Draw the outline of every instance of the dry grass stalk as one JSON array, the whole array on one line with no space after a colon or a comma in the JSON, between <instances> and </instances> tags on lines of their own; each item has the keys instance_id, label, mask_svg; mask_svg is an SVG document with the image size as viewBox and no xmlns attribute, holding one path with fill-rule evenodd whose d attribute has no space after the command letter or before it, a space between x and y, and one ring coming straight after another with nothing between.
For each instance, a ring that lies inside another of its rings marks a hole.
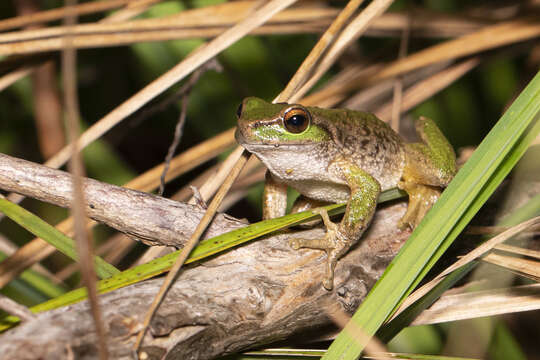
<instances>
[{"instance_id":1,"label":"dry grass stalk","mask_svg":"<svg viewBox=\"0 0 540 360\"><path fill-rule=\"evenodd\" d=\"M526 277L540 283L540 262L533 260L511 256L502 255L494 252L492 252L483 257L482 256L482 261L499 266L518 275Z\"/></svg>"},{"instance_id":2,"label":"dry grass stalk","mask_svg":"<svg viewBox=\"0 0 540 360\"><path fill-rule=\"evenodd\" d=\"M213 138L199 144L177 156L171 161L169 171L164 181L169 181L186 172L221 153L234 144L234 129L231 129ZM20 247L17 251L0 263L0 288L8 283L26 269L36 263L47 257L56 251L55 248L40 238L36 238ZM160 164L125 184L124 187L136 190L148 192L152 191L159 186L160 178L164 165ZM57 229L69 236L73 236L73 219L70 217L56 225ZM89 220L86 227L90 228L97 224L94 220Z\"/></svg>"},{"instance_id":3,"label":"dry grass stalk","mask_svg":"<svg viewBox=\"0 0 540 360\"><path fill-rule=\"evenodd\" d=\"M200 8L186 10L174 15L159 18L141 19L132 21L120 22L114 14L97 23L80 24L73 28L74 47L79 47L113 46L144 41L154 41L191 38L214 37L246 16L253 8L256 2L252 1L237 1ZM370 27L370 33L388 36L394 36L408 27L415 36L459 36L473 31L487 24L439 14L421 14L391 13L377 18ZM274 33L288 33L319 31L326 28L339 11L334 8L304 4L276 15L266 24L257 29L257 33L265 34ZM0 34L0 44L7 44L0 50L6 54L56 50L61 49L61 38L66 32L61 26L40 29L28 30ZM446 29L441 34L441 28Z\"/></svg>"},{"instance_id":4,"label":"dry grass stalk","mask_svg":"<svg viewBox=\"0 0 540 360\"><path fill-rule=\"evenodd\" d=\"M33 72L36 67L35 65L27 65L23 66L0 77L0 91L2 91L20 79L28 75Z\"/></svg>"},{"instance_id":5,"label":"dry grass stalk","mask_svg":"<svg viewBox=\"0 0 540 360\"><path fill-rule=\"evenodd\" d=\"M370 3L350 24L348 24L323 57L318 63L317 67L311 77L295 94L290 100L294 102L304 96L333 64L337 59L350 44L361 36L372 22L383 13L391 4L393 0L375 0Z\"/></svg>"},{"instance_id":6,"label":"dry grass stalk","mask_svg":"<svg viewBox=\"0 0 540 360\"><path fill-rule=\"evenodd\" d=\"M226 28L232 26L243 19L257 7L257 1L236 1L231 3L227 3L181 11L176 14L164 17L143 19L122 22L108 23L103 22L82 24L77 25L72 32L74 39L82 35L107 35L123 33L139 33L172 30L180 31L185 30L202 30L200 37L205 35L205 30L214 30L223 32ZM325 23L334 18L338 11L332 8L307 6L303 6L284 11L274 16L268 23L273 24L307 24L326 19ZM65 29L60 26L0 34L0 43L9 43L60 38L66 34ZM194 31L191 36L197 36Z\"/></svg>"},{"instance_id":7,"label":"dry grass stalk","mask_svg":"<svg viewBox=\"0 0 540 360\"><path fill-rule=\"evenodd\" d=\"M540 284L529 285L505 288L444 295L428 309L424 310L412 323L411 326L447 322L506 314L515 312L530 311L540 309Z\"/></svg>"},{"instance_id":8,"label":"dry grass stalk","mask_svg":"<svg viewBox=\"0 0 540 360\"><path fill-rule=\"evenodd\" d=\"M304 60L285 88L276 98L273 102L282 102L291 100L300 86L304 85L309 75L322 55L327 49L349 19L361 4L364 0L351 0L335 19L322 36Z\"/></svg>"},{"instance_id":9,"label":"dry grass stalk","mask_svg":"<svg viewBox=\"0 0 540 360\"><path fill-rule=\"evenodd\" d=\"M36 69L31 79L35 121L39 147L43 158L48 158L53 155L63 147L65 138L63 129L62 116L62 109L60 96L58 86L56 82L56 68L53 61L48 61ZM14 4L19 15L28 15L35 14L40 8L36 1L19 1ZM39 27L39 25L35 25L28 29Z\"/></svg>"},{"instance_id":10,"label":"dry grass stalk","mask_svg":"<svg viewBox=\"0 0 540 360\"><path fill-rule=\"evenodd\" d=\"M391 115L390 125L394 131L399 132L400 116L402 112L403 82L402 77L398 77L394 80L393 93L392 116ZM405 57L408 50L409 45L410 29L410 24L406 24L406 28L405 26L401 37L399 50L398 55L398 59L401 59Z\"/></svg>"},{"instance_id":11,"label":"dry grass stalk","mask_svg":"<svg viewBox=\"0 0 540 360\"><path fill-rule=\"evenodd\" d=\"M419 288L406 299L396 311L390 320L394 318L436 286L444 277L460 267L467 264L488 252L495 246L507 240L525 230L540 223L540 217L536 217L511 228L485 242L458 260L429 282Z\"/></svg>"},{"instance_id":12,"label":"dry grass stalk","mask_svg":"<svg viewBox=\"0 0 540 360\"><path fill-rule=\"evenodd\" d=\"M494 248L498 250L508 252L514 254L521 255L533 258L540 259L540 251L522 248L520 247L504 244L500 244L494 247Z\"/></svg>"},{"instance_id":13,"label":"dry grass stalk","mask_svg":"<svg viewBox=\"0 0 540 360\"><path fill-rule=\"evenodd\" d=\"M399 60L382 67L380 71L371 76L360 75L354 76L337 86L330 87L322 91L306 96L305 101L311 104L319 103L330 97L344 99L347 93L355 89L365 87L385 79L394 77L431 64L477 53L483 51L531 39L540 35L540 23L524 20L515 20L485 27L477 32L424 49Z\"/></svg>"},{"instance_id":14,"label":"dry grass stalk","mask_svg":"<svg viewBox=\"0 0 540 360\"><path fill-rule=\"evenodd\" d=\"M170 287L176 278L182 266L189 255L198 242L203 233L212 220L223 199L241 171L247 161L248 157L242 150L233 152L238 155L238 159L232 158L230 162L233 166L228 173L227 177L219 189L192 235L173 265L167 275L159 291L146 314L142 328L137 335L133 351L138 352L151 321L154 315Z\"/></svg>"},{"instance_id":15,"label":"dry grass stalk","mask_svg":"<svg viewBox=\"0 0 540 360\"><path fill-rule=\"evenodd\" d=\"M480 57L476 57L464 61L439 72L421 81L407 89L402 98L400 109L400 113L406 112L424 101L440 91L444 89L480 64ZM393 103L389 104L386 104L373 112L383 120L387 121L391 118L394 107Z\"/></svg>"},{"instance_id":16,"label":"dry grass stalk","mask_svg":"<svg viewBox=\"0 0 540 360\"><path fill-rule=\"evenodd\" d=\"M151 321L154 315L167 293L192 249L196 246L201 236L215 215L223 199L247 161L248 156L244 154L244 150L240 148L232 154L239 155L239 159L232 159L226 162L232 164L228 175L210 204L203 217L189 240L185 245L182 252L175 261L166 277L164 282L146 314L142 328L138 334L134 346L134 351L138 352ZM196 62L198 57L204 58L206 49L210 49L210 53L214 51L217 53L226 48L254 28L261 25L278 12L295 2L295 0L274 0L263 6L251 15L215 39L206 46L201 48L190 55L183 63L194 58ZM217 49L212 48L213 43Z\"/></svg>"},{"instance_id":17,"label":"dry grass stalk","mask_svg":"<svg viewBox=\"0 0 540 360\"><path fill-rule=\"evenodd\" d=\"M88 298L98 340L98 351L100 360L108 360L108 353L105 326L103 320L97 292L97 278L94 261L93 240L91 234L87 231L85 210L86 203L83 185L83 179L85 171L81 155L81 149L78 143L78 138L81 130L79 120L80 118L78 104L76 67L77 63L76 56L76 51L72 46L71 36L64 37L65 44L62 53L63 93L68 139L71 144L71 154L68 166L73 179L73 202L71 206L71 211L74 221L77 257L81 272L83 282L88 294ZM77 22L77 16L67 13L64 22L67 32ZM69 0L68 4L72 6L76 4L76 0Z\"/></svg>"},{"instance_id":18,"label":"dry grass stalk","mask_svg":"<svg viewBox=\"0 0 540 360\"><path fill-rule=\"evenodd\" d=\"M111 10L114 9L119 8L133 1L134 0L109 0L105 1L99 1L88 3L80 4L73 6L67 6L55 9L43 11L34 14L15 17L0 21L0 32L14 28L22 27L30 25L44 23L50 21L62 19L67 16L78 16ZM157 2L159 0L145 0L148 4Z\"/></svg>"}]
</instances>

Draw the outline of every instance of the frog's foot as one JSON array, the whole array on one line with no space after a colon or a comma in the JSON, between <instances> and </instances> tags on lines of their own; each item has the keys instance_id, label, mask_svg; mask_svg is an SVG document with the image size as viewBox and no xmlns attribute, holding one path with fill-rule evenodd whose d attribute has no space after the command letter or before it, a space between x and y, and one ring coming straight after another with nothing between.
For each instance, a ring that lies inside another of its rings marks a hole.
<instances>
[{"instance_id":1,"label":"frog's foot","mask_svg":"<svg viewBox=\"0 0 540 360\"><path fill-rule=\"evenodd\" d=\"M424 185L406 181L401 181L398 185L399 188L407 192L409 196L409 201L407 210L405 214L400 220L398 225L401 230L409 227L413 230L419 223L432 206L438 199L441 192L436 188Z\"/></svg>"},{"instance_id":2,"label":"frog's foot","mask_svg":"<svg viewBox=\"0 0 540 360\"><path fill-rule=\"evenodd\" d=\"M321 239L308 239L296 238L289 241L290 246L294 249L307 248L325 250L328 256L327 263L326 274L323 283L323 287L328 290L333 290L334 270L338 259L346 252L350 245L347 240L347 236L340 230L340 226L337 225L330 220L326 210L321 208L312 210L314 212L320 214L327 229L325 237Z\"/></svg>"},{"instance_id":3,"label":"frog's foot","mask_svg":"<svg viewBox=\"0 0 540 360\"><path fill-rule=\"evenodd\" d=\"M305 211L310 210L324 206L330 204L330 203L318 200L313 199L300 195L295 201L292 207L290 212L291 214ZM321 222L321 218L316 218L316 219L297 225L302 228L312 228L317 225ZM317 210L316 212L320 214Z\"/></svg>"}]
</instances>

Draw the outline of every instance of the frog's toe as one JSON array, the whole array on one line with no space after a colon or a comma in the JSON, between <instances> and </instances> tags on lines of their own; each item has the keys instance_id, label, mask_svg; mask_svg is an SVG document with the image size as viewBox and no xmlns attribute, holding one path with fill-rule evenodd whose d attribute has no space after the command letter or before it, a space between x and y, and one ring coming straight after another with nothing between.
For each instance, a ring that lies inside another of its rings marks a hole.
<instances>
[{"instance_id":1,"label":"frog's toe","mask_svg":"<svg viewBox=\"0 0 540 360\"><path fill-rule=\"evenodd\" d=\"M326 236L325 238L317 239L295 238L289 240L289 246L295 250L302 248L307 248L323 250L327 250L331 245L327 240Z\"/></svg>"},{"instance_id":2,"label":"frog's toe","mask_svg":"<svg viewBox=\"0 0 540 360\"><path fill-rule=\"evenodd\" d=\"M420 223L423 218L440 196L440 191L437 189L429 186L418 184L409 184L404 185L400 184L400 187L408 192L409 196L409 202L407 210L405 214L399 222L398 225L400 229L410 228L413 229Z\"/></svg>"},{"instance_id":3,"label":"frog's toe","mask_svg":"<svg viewBox=\"0 0 540 360\"><path fill-rule=\"evenodd\" d=\"M336 247L336 240L339 236L339 232L338 225L334 224L329 218L328 214L324 208L317 208L312 211L315 213L320 214L326 227L327 227L327 231L324 238L310 239L295 238L290 240L289 244L293 249L297 250L301 248L308 248L324 250L328 251Z\"/></svg>"},{"instance_id":4,"label":"frog's toe","mask_svg":"<svg viewBox=\"0 0 540 360\"><path fill-rule=\"evenodd\" d=\"M412 202L410 201L408 205L406 213L403 216L399 221L398 223L398 227L400 230L413 229L414 229L417 217L418 217L418 205L417 207L418 202Z\"/></svg>"},{"instance_id":5,"label":"frog's toe","mask_svg":"<svg viewBox=\"0 0 540 360\"><path fill-rule=\"evenodd\" d=\"M338 226L330 220L330 218L326 209L322 208L316 208L312 210L312 212L320 215L326 228L327 228L327 233L333 232L333 233L338 231Z\"/></svg>"},{"instance_id":6,"label":"frog's toe","mask_svg":"<svg viewBox=\"0 0 540 360\"><path fill-rule=\"evenodd\" d=\"M311 239L301 238L296 238L289 240L289 245L294 249L306 248L317 249L326 251L327 255L326 272L322 284L325 289L330 290L333 288L334 278L334 270L338 260L348 249L350 245L344 233L338 229L335 231L328 229L324 238Z\"/></svg>"},{"instance_id":7,"label":"frog's toe","mask_svg":"<svg viewBox=\"0 0 540 360\"><path fill-rule=\"evenodd\" d=\"M289 245L292 249L297 250L301 248L302 240L304 240L305 239L300 239L294 238L289 240Z\"/></svg>"},{"instance_id":8,"label":"frog's toe","mask_svg":"<svg viewBox=\"0 0 540 360\"><path fill-rule=\"evenodd\" d=\"M333 289L333 285L334 281L333 276L330 278L325 278L322 283L323 286L326 290L331 291Z\"/></svg>"}]
</instances>

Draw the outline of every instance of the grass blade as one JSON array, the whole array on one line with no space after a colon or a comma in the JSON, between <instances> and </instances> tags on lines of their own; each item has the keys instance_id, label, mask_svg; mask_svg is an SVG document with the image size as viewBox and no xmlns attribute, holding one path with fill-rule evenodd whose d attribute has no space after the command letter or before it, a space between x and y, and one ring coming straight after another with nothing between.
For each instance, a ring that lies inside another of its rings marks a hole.
<instances>
[{"instance_id":1,"label":"grass blade","mask_svg":"<svg viewBox=\"0 0 540 360\"><path fill-rule=\"evenodd\" d=\"M37 216L16 204L13 203L4 198L0 198L0 212L2 212L12 220L36 236L46 241L55 247L61 252L72 259L76 261L77 258L73 240ZM121 272L110 264L105 261L96 255L95 260L97 274L101 279L108 278Z\"/></svg>"},{"instance_id":2,"label":"grass blade","mask_svg":"<svg viewBox=\"0 0 540 360\"><path fill-rule=\"evenodd\" d=\"M44 276L37 272L31 269L28 269L21 274L18 279L14 279L13 281L17 280L25 282L27 287L31 287L44 295L48 298L54 298L59 296L65 293L66 289L62 286L54 283ZM8 257L4 252L0 252L0 262Z\"/></svg>"},{"instance_id":3,"label":"grass blade","mask_svg":"<svg viewBox=\"0 0 540 360\"><path fill-rule=\"evenodd\" d=\"M365 345L354 340L353 329L359 327L368 335L374 335L385 320L434 264L510 170L540 129L536 123L524 137L526 129L537 119L540 108L540 72L535 77L494 127L445 191L442 196L415 231L369 294L349 323L332 344L323 359L355 359L359 357Z\"/></svg>"},{"instance_id":4,"label":"grass blade","mask_svg":"<svg viewBox=\"0 0 540 360\"><path fill-rule=\"evenodd\" d=\"M307 221L315 219L321 216L310 211L306 211L278 218L261 221L203 241L191 252L185 264L194 262L221 252L267 234ZM179 250L149 262L124 271L109 278L99 281L97 285L99 293L106 293L150 278L161 274L169 270L182 250ZM74 303L85 299L87 295L85 288L79 288L31 308L34 313L50 310ZM379 203L396 199L403 196L403 192L397 189L392 189L382 193L378 199ZM19 322L16 317L9 316L0 320L0 332ZM345 204L334 204L326 207L329 214L333 215L345 212Z\"/></svg>"}]
</instances>

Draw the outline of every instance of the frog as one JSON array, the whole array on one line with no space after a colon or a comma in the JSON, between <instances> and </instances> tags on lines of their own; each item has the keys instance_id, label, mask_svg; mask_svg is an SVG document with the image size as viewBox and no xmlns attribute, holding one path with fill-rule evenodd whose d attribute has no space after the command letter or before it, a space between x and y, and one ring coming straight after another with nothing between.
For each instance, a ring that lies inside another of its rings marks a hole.
<instances>
[{"instance_id":1,"label":"frog","mask_svg":"<svg viewBox=\"0 0 540 360\"><path fill-rule=\"evenodd\" d=\"M235 137L238 144L257 157L267 168L263 197L263 219L271 219L285 215L287 204L287 188L292 187L300 194L293 206L291 212L310 210L319 215L326 229L325 237L313 239L292 238L288 244L294 249L309 248L325 251L327 255L326 267L322 284L325 289L332 290L334 282L334 272L337 262L361 237L372 220L380 192L397 187L408 194L408 207L398 224L400 229L414 229L439 197L456 173L456 157L453 148L432 119L421 117L414 121L419 142L407 142L387 124L371 113L346 109L331 109L284 103L270 103L256 97L248 97L243 100L237 111L238 122ZM332 203L346 203L345 213L339 223L333 223L323 206Z\"/></svg>"}]
</instances>

